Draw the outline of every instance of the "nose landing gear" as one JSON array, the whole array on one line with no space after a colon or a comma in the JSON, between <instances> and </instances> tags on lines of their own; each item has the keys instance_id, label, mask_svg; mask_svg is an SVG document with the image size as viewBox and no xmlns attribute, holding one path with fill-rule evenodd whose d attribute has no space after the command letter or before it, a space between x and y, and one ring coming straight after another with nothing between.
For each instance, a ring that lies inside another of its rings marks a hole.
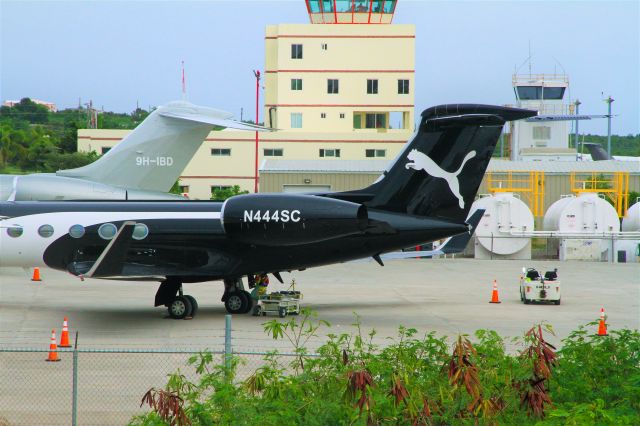
<instances>
[{"instance_id":1,"label":"nose landing gear","mask_svg":"<svg viewBox=\"0 0 640 426\"><path fill-rule=\"evenodd\" d=\"M225 291L222 300L228 313L233 314L242 314L250 312L253 307L253 300L250 294L244 289L243 279L239 278L237 279L224 279Z\"/></svg>"}]
</instances>

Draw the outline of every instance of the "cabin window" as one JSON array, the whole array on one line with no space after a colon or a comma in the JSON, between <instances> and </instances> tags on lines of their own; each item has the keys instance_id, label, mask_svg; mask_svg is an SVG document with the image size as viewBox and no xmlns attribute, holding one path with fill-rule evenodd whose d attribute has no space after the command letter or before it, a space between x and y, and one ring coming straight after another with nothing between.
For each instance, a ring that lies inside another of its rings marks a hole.
<instances>
[{"instance_id":1,"label":"cabin window","mask_svg":"<svg viewBox=\"0 0 640 426\"><path fill-rule=\"evenodd\" d=\"M7 229L7 233L10 237L15 238L16 238L20 237L23 233L23 228L18 226L14 226L12 227L8 227Z\"/></svg>"},{"instance_id":2,"label":"cabin window","mask_svg":"<svg viewBox=\"0 0 640 426\"><path fill-rule=\"evenodd\" d=\"M149 233L148 227L143 223L137 223L134 227L132 238L136 240L141 240L147 237Z\"/></svg>"},{"instance_id":3,"label":"cabin window","mask_svg":"<svg viewBox=\"0 0 640 426\"><path fill-rule=\"evenodd\" d=\"M69 228L69 235L74 238L81 238L85 233L85 229L82 225L77 224L73 225Z\"/></svg>"},{"instance_id":4,"label":"cabin window","mask_svg":"<svg viewBox=\"0 0 640 426\"><path fill-rule=\"evenodd\" d=\"M41 226L38 229L38 233L41 237L46 238L48 238L52 236L54 232L54 228L50 225L46 224Z\"/></svg>"},{"instance_id":5,"label":"cabin window","mask_svg":"<svg viewBox=\"0 0 640 426\"><path fill-rule=\"evenodd\" d=\"M98 232L99 236L104 239L107 240L113 239L117 233L117 229L115 225L111 223L107 223L103 224L99 227Z\"/></svg>"}]
</instances>

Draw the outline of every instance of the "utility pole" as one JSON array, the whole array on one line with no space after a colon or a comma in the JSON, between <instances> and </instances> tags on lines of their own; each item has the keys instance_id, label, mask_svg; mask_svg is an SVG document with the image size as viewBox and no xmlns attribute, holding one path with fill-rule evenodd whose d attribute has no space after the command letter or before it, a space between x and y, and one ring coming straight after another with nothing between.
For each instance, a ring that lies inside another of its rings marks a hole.
<instances>
[{"instance_id":1,"label":"utility pole","mask_svg":"<svg viewBox=\"0 0 640 426\"><path fill-rule=\"evenodd\" d=\"M607 146L607 152L609 157L612 158L611 153L611 117L612 119L611 110L611 105L613 101L614 103L614 99L609 95L607 99L605 99L605 101L608 105L608 112L607 116L608 120L608 125Z\"/></svg>"},{"instance_id":2,"label":"utility pole","mask_svg":"<svg viewBox=\"0 0 640 426\"><path fill-rule=\"evenodd\" d=\"M579 115L579 107L582 103L577 98L574 104L575 104L575 112L576 116L575 125L575 145L577 152L576 160L578 161L578 159L582 160L581 153L582 155L582 147L579 143L579 120L577 116Z\"/></svg>"},{"instance_id":3,"label":"utility pole","mask_svg":"<svg viewBox=\"0 0 640 426\"><path fill-rule=\"evenodd\" d=\"M255 158L254 181L254 192L257 193L258 191L258 159L259 139L258 132L256 129L255 136ZM259 91L261 74L259 70L254 70L254 74L256 78L256 97L255 124L258 125L259 113Z\"/></svg>"}]
</instances>

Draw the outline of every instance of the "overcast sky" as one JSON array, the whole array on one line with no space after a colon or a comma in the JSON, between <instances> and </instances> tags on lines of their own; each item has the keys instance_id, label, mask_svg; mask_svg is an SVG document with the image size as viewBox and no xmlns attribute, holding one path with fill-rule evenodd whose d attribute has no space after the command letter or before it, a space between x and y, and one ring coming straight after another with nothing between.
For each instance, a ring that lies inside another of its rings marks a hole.
<instances>
[{"instance_id":1,"label":"overcast sky","mask_svg":"<svg viewBox=\"0 0 640 426\"><path fill-rule=\"evenodd\" d=\"M31 97L54 102L61 108L76 106L79 98L110 111L131 112L138 101L141 107L155 106L181 97L180 61L185 60L187 73L187 98L192 102L228 110L239 116L243 106L246 118L255 107L255 81L251 70L264 68L264 33L266 24L289 23L309 23L304 0L274 1L51 1L0 0L0 96L1 100ZM640 1L496 1L421 1L399 0L394 22L416 24L416 111L438 104L471 102L501 104L515 102L510 78L515 69L527 60L529 42L532 48L534 73L565 72L570 76L570 100L581 99L581 113L606 114L606 104L601 100L609 94L615 99L613 134L640 133ZM606 135L606 119L581 123L581 131ZM519 71L529 72L525 64Z\"/></svg>"}]
</instances>

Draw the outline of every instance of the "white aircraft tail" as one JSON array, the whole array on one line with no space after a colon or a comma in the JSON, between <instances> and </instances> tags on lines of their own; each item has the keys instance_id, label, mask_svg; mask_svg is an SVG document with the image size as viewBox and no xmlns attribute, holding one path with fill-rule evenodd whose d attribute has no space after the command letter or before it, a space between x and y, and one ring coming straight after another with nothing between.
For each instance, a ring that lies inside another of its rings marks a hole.
<instances>
[{"instance_id":1,"label":"white aircraft tail","mask_svg":"<svg viewBox=\"0 0 640 426\"><path fill-rule=\"evenodd\" d=\"M227 127L243 130L271 130L266 128L236 121L231 118L233 114L223 111L195 105L184 101L175 101L159 107L118 144L94 163L80 168L58 171L57 176L74 177L111 185L144 190L166 192L172 187L208 134L213 126Z\"/></svg>"}]
</instances>

